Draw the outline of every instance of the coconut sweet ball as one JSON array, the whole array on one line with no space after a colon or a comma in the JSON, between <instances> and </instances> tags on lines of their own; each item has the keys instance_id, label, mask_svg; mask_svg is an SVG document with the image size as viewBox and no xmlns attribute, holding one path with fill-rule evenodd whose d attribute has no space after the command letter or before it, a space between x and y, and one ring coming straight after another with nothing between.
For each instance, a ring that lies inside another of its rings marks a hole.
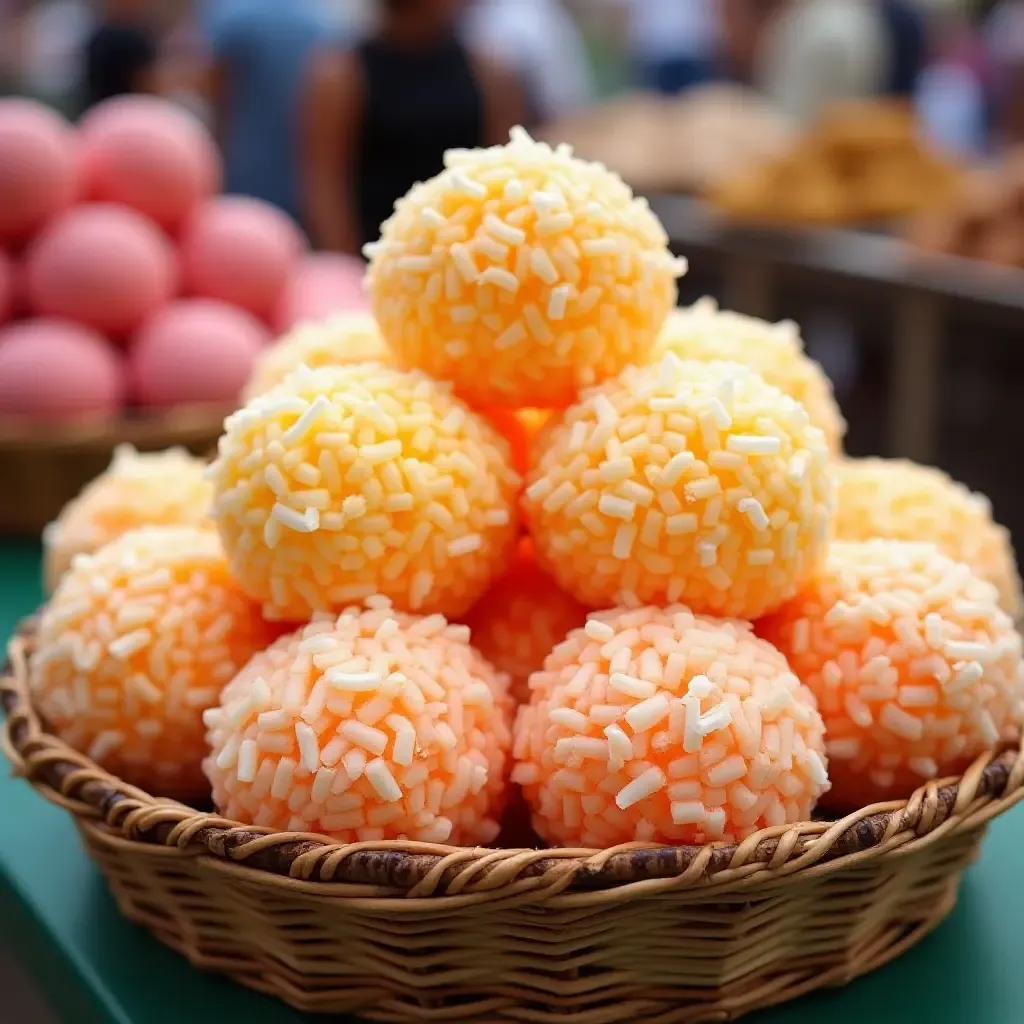
<instances>
[{"instance_id":1,"label":"coconut sweet ball","mask_svg":"<svg viewBox=\"0 0 1024 1024\"><path fill-rule=\"evenodd\" d=\"M571 629L581 626L586 621L586 609L561 589L538 565L529 539L523 537L509 569L494 582L465 619L471 631L471 642L497 669L510 675L513 695L518 701L529 700L527 682L531 673L541 668L546 657Z\"/></svg>"},{"instance_id":2,"label":"coconut sweet ball","mask_svg":"<svg viewBox=\"0 0 1024 1024\"><path fill-rule=\"evenodd\" d=\"M252 660L224 691L220 706L206 713L210 753L205 765L219 812L235 820L283 830L323 833L343 842L401 838L464 845L491 843L497 835L504 800L511 731L507 682L469 644L467 627L448 624L442 615L419 617L393 612L385 599L376 596L365 610L352 607L337 617L321 617Z\"/></svg>"},{"instance_id":3,"label":"coconut sweet ball","mask_svg":"<svg viewBox=\"0 0 1024 1024\"><path fill-rule=\"evenodd\" d=\"M213 487L204 477L205 463L182 448L140 454L131 445L123 444L116 447L110 467L87 485L79 495L65 506L57 519L43 531L44 571L47 589L52 592L76 554L89 554L131 529L148 525L213 525L209 517Z\"/></svg>"},{"instance_id":4,"label":"coconut sweet ball","mask_svg":"<svg viewBox=\"0 0 1024 1024\"><path fill-rule=\"evenodd\" d=\"M214 514L237 580L250 596L263 602L268 617L296 621L308 619L313 611L339 609L377 593L387 595L401 609L463 615L508 563L517 534L514 500L520 479L512 469L507 445L489 425L449 393L449 388L418 373L408 373L370 363L318 369L300 368L274 389L228 417L212 472L215 488Z\"/></svg>"},{"instance_id":5,"label":"coconut sweet ball","mask_svg":"<svg viewBox=\"0 0 1024 1024\"><path fill-rule=\"evenodd\" d=\"M1009 617L998 606L995 588L930 545L876 539L868 542L834 542L824 563L792 602L758 624L758 632L779 647L796 673L814 693L825 722L833 788L828 801L844 808L907 795L930 779L960 773L981 751L1017 734L1024 705L1024 671L1020 638Z\"/></svg>"},{"instance_id":6,"label":"coconut sweet ball","mask_svg":"<svg viewBox=\"0 0 1024 1024\"><path fill-rule=\"evenodd\" d=\"M184 799L208 792L200 766L206 752L202 711L217 703L221 689L253 654L265 648L276 634L232 580L216 533L191 527L147 527L124 534L92 555L78 555L39 619L36 647L29 663L33 701L56 735L126 781L148 791Z\"/></svg>"},{"instance_id":7,"label":"coconut sweet ball","mask_svg":"<svg viewBox=\"0 0 1024 1024\"><path fill-rule=\"evenodd\" d=\"M665 608L616 609L592 615L585 628L573 630L530 679L531 702L520 709L515 728L513 781L520 783L532 811L535 830L549 842L572 847L603 848L636 840L678 844L739 840L763 827L808 820L818 797L828 788L822 722L809 691L799 683L778 651L754 635L749 623L701 617L678 605Z\"/></svg>"},{"instance_id":8,"label":"coconut sweet ball","mask_svg":"<svg viewBox=\"0 0 1024 1024\"><path fill-rule=\"evenodd\" d=\"M751 618L764 614L795 594L823 551L830 528L834 486L825 439L802 406L739 364L682 362L669 352L658 365L625 370L619 377L585 394L538 442L538 458L525 491L524 506L540 562L569 593L587 606L684 602L701 613Z\"/></svg>"},{"instance_id":9,"label":"coconut sweet ball","mask_svg":"<svg viewBox=\"0 0 1024 1024\"><path fill-rule=\"evenodd\" d=\"M247 400L265 393L282 382L288 374L302 364L313 368L364 362L374 362L387 365L394 362L371 313L359 311L336 313L323 321L307 321L300 323L263 352L257 361L244 393Z\"/></svg>"},{"instance_id":10,"label":"coconut sweet ball","mask_svg":"<svg viewBox=\"0 0 1024 1024\"><path fill-rule=\"evenodd\" d=\"M606 379L630 363L646 361L666 315L676 302L676 280L685 270L685 261L672 257L663 228L645 202L605 167L573 158L570 147L535 142L521 129L513 129L508 145L448 152L443 173L413 188L382 227L381 240L369 247L368 291L383 334L400 363L455 382L457 391L476 406L563 407L575 400L579 387Z\"/></svg>"},{"instance_id":11,"label":"coconut sweet ball","mask_svg":"<svg viewBox=\"0 0 1024 1024\"><path fill-rule=\"evenodd\" d=\"M769 383L805 406L812 424L821 428L832 453L841 452L846 425L834 396L831 384L820 365L806 355L798 327L791 320L773 324L759 319L719 309L714 299L704 298L688 308L673 310L667 318L654 350L654 362L670 350L682 359L710 360L730 360L750 366Z\"/></svg>"},{"instance_id":12,"label":"coconut sweet ball","mask_svg":"<svg viewBox=\"0 0 1024 1024\"><path fill-rule=\"evenodd\" d=\"M1001 607L1016 620L1024 613L1020 578L1008 529L993 521L991 503L984 495L973 492L937 468L918 465L908 460L867 458L837 461L838 501L836 516L836 536L843 540L867 540L875 537L935 543L947 556L970 565L974 572L997 587Z\"/></svg>"}]
</instances>

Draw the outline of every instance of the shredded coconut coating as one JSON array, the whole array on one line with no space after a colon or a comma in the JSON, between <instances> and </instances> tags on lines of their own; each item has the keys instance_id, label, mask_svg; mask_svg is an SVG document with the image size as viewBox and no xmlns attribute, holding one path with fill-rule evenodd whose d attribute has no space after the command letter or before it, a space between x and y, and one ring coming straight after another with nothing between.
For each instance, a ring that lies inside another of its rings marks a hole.
<instances>
[{"instance_id":1,"label":"shredded coconut coating","mask_svg":"<svg viewBox=\"0 0 1024 1024\"><path fill-rule=\"evenodd\" d=\"M381 240L366 248L371 260L366 285L383 334L400 363L454 382L459 393L476 406L563 408L575 399L580 387L597 383L648 357L665 317L677 300L676 279L685 272L685 261L672 257L664 230L643 199L636 198L620 178L603 166L574 158L570 147L535 142L521 129L513 129L508 145L447 152L444 172L412 189L382 226Z\"/></svg>"},{"instance_id":2,"label":"shredded coconut coating","mask_svg":"<svg viewBox=\"0 0 1024 1024\"><path fill-rule=\"evenodd\" d=\"M306 321L297 325L264 351L257 360L244 393L245 402L265 393L278 385L301 364L314 368L365 362L373 362L387 365L394 362L372 315L362 310L335 314L322 321Z\"/></svg>"},{"instance_id":3,"label":"shredded coconut coating","mask_svg":"<svg viewBox=\"0 0 1024 1024\"><path fill-rule=\"evenodd\" d=\"M508 442L512 453L512 462L517 472L525 475L531 466L538 437L552 415L550 410L528 408L519 410L503 409L482 410L482 414Z\"/></svg>"},{"instance_id":4,"label":"shredded coconut coating","mask_svg":"<svg viewBox=\"0 0 1024 1024\"><path fill-rule=\"evenodd\" d=\"M681 605L664 608L616 609L591 615L585 628L572 631L530 679L531 703L520 708L515 727L512 780L519 783L531 808L534 828L546 840L568 847L604 848L633 840L679 844L740 840L761 828L808 820L818 797L828 788L822 720L806 687L801 685L777 650L754 635L749 623L696 616Z\"/></svg>"},{"instance_id":5,"label":"shredded coconut coating","mask_svg":"<svg viewBox=\"0 0 1024 1024\"><path fill-rule=\"evenodd\" d=\"M318 369L300 367L279 386L228 417L211 472L215 487L214 514L234 573L245 592L263 603L268 618L306 621L314 610L337 610L376 594L387 595L400 609L462 616L509 562L517 534L515 499L520 479L511 467L508 446L492 428L441 385L416 372L408 373L370 363Z\"/></svg>"},{"instance_id":6,"label":"shredded coconut coating","mask_svg":"<svg viewBox=\"0 0 1024 1024\"><path fill-rule=\"evenodd\" d=\"M537 465L529 476L523 503L540 562L564 589L589 607L683 602L700 613L750 618L765 614L793 595L823 552L830 530L835 488L823 433L811 424L803 407L740 364L683 362L669 352L658 365L625 370L618 378L592 390L541 435Z\"/></svg>"},{"instance_id":7,"label":"shredded coconut coating","mask_svg":"<svg viewBox=\"0 0 1024 1024\"><path fill-rule=\"evenodd\" d=\"M510 676L513 696L520 702L530 699L527 684L530 674L542 667L545 658L556 644L562 641L570 630L581 626L586 620L586 608L566 593L537 565L531 542L524 537L520 542L516 557L506 572L494 582L465 619L471 631L472 643L496 668Z\"/></svg>"},{"instance_id":8,"label":"shredded coconut coating","mask_svg":"<svg viewBox=\"0 0 1024 1024\"><path fill-rule=\"evenodd\" d=\"M930 545L887 540L833 543L826 561L796 599L758 624L758 632L778 646L802 681L814 692L826 726L833 789L828 800L839 807L851 807L908 795L931 778L959 774L981 751L1018 735L1024 689L1021 639L1008 615L999 608L995 588Z\"/></svg>"},{"instance_id":9,"label":"shredded coconut coating","mask_svg":"<svg viewBox=\"0 0 1024 1024\"><path fill-rule=\"evenodd\" d=\"M265 648L279 632L263 620L256 605L245 598L231 577L216 533L189 527L147 527L126 533L92 555L78 555L40 617L36 647L29 664L33 703L59 737L129 783L153 793L184 799L209 793L200 765L206 752L202 711L217 703L221 689L253 654Z\"/></svg>"},{"instance_id":10,"label":"shredded coconut coating","mask_svg":"<svg viewBox=\"0 0 1024 1024\"><path fill-rule=\"evenodd\" d=\"M44 574L48 591L53 591L77 554L90 554L130 530L149 525L214 526L209 517L213 487L204 477L205 463L182 448L140 454L130 444L121 444L115 450L110 466L64 507L56 520L43 530Z\"/></svg>"},{"instance_id":11,"label":"shredded coconut coating","mask_svg":"<svg viewBox=\"0 0 1024 1024\"><path fill-rule=\"evenodd\" d=\"M792 320L773 324L762 320L719 309L714 299L704 298L688 308L674 310L668 316L654 350L654 362L669 350L681 358L703 361L728 360L748 365L769 383L802 404L807 410L811 423L821 429L832 452L836 455L842 451L846 425L834 396L831 383L819 364L806 355L798 327Z\"/></svg>"},{"instance_id":12,"label":"shredded coconut coating","mask_svg":"<svg viewBox=\"0 0 1024 1024\"><path fill-rule=\"evenodd\" d=\"M868 458L837 461L838 501L836 516L836 536L842 540L865 540L879 538L935 543L949 558L969 564L973 571L998 589L1001 608L1018 621L1024 613L1020 576L1008 529L993 521L991 502L984 495L973 492L938 469L903 460Z\"/></svg>"},{"instance_id":13,"label":"shredded coconut coating","mask_svg":"<svg viewBox=\"0 0 1024 1024\"><path fill-rule=\"evenodd\" d=\"M422 617L393 612L385 598L370 598L368 609L350 608L337 617L323 615L253 659L224 691L220 706L206 713L210 754L204 764L219 812L233 819L274 829L325 834L341 842L405 839L460 845L487 844L496 838L505 797L511 713L506 677L498 673L469 645L467 627L448 624L441 614Z\"/></svg>"}]
</instances>

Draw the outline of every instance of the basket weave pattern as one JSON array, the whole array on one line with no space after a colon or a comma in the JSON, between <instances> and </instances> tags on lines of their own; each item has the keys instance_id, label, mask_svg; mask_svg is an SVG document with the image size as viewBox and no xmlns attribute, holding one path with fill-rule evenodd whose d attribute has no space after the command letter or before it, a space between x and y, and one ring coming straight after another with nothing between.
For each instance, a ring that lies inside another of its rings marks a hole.
<instances>
[{"instance_id":1,"label":"basket weave pattern","mask_svg":"<svg viewBox=\"0 0 1024 1024\"><path fill-rule=\"evenodd\" d=\"M932 781L905 800L872 805L836 821L767 828L736 845L673 848L634 843L603 851L460 848L413 842L333 843L321 837L244 826L129 787L48 733L29 703L26 668L33 626L27 622L9 649L9 664L0 675L0 701L7 712L5 749L15 766L44 796L72 812L88 851L102 869L124 914L203 968L222 972L304 1010L357 1013L380 1021L477 1021L546 1024L687 1024L725 1020L827 985L841 984L897 956L941 921L954 905L962 871L974 859L987 822L1024 797L1024 753L1019 745L979 757L960 778Z\"/></svg>"}]
</instances>

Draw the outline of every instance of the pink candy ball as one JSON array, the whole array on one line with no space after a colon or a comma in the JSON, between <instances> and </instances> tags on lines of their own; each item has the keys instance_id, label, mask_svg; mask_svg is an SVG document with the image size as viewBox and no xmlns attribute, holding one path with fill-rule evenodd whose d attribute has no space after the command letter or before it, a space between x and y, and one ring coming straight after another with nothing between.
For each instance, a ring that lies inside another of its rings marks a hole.
<instances>
[{"instance_id":1,"label":"pink candy ball","mask_svg":"<svg viewBox=\"0 0 1024 1024\"><path fill-rule=\"evenodd\" d=\"M33 319L11 324L0 330L0 415L56 420L111 416L122 406L124 393L124 377L118 354L101 336L85 327L57 320Z\"/></svg>"},{"instance_id":2,"label":"pink candy ball","mask_svg":"<svg viewBox=\"0 0 1024 1024\"><path fill-rule=\"evenodd\" d=\"M79 207L61 216L41 234L30 249L27 260L28 299L33 309L42 314L67 318L116 336L135 328L142 320L169 300L174 291L176 276L174 253L166 239L150 221L129 209L107 203Z\"/></svg>"},{"instance_id":3,"label":"pink candy ball","mask_svg":"<svg viewBox=\"0 0 1024 1024\"><path fill-rule=\"evenodd\" d=\"M201 202L218 191L220 177L220 160L213 140L198 119L168 100L143 96L124 96L99 104L81 121L80 132L84 185L89 198L124 204L149 217L169 231L175 231Z\"/></svg>"},{"instance_id":4,"label":"pink candy ball","mask_svg":"<svg viewBox=\"0 0 1024 1024\"><path fill-rule=\"evenodd\" d=\"M140 404L164 407L190 403L229 403L237 400L252 371L254 360L269 338L266 327L246 312L214 300L189 299L173 302L150 318L134 338L129 357L129 374L133 396Z\"/></svg>"},{"instance_id":5,"label":"pink candy ball","mask_svg":"<svg viewBox=\"0 0 1024 1024\"><path fill-rule=\"evenodd\" d=\"M365 265L354 257L328 253L304 255L286 285L275 314L274 323L280 333L285 333L298 323L307 320L323 320L336 313L370 308L363 287Z\"/></svg>"},{"instance_id":6,"label":"pink candy ball","mask_svg":"<svg viewBox=\"0 0 1024 1024\"><path fill-rule=\"evenodd\" d=\"M220 300L247 310L262 319L269 319L297 262L304 243L301 233L293 222L279 210L258 200L241 197L221 197L206 201L188 221L182 234L181 251L182 268L187 290L192 295Z\"/></svg>"},{"instance_id":7,"label":"pink candy ball","mask_svg":"<svg viewBox=\"0 0 1024 1024\"><path fill-rule=\"evenodd\" d=\"M20 241L39 229L45 222L72 204L77 190L77 147L73 130L60 116L40 103L24 99L0 99L0 240Z\"/></svg>"}]
</instances>

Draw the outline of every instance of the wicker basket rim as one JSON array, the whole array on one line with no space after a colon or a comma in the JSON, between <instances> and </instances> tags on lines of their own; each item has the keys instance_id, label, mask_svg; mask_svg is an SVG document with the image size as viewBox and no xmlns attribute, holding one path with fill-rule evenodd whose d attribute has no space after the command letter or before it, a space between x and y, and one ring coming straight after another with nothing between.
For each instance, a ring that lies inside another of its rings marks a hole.
<instances>
[{"instance_id":1,"label":"wicker basket rim","mask_svg":"<svg viewBox=\"0 0 1024 1024\"><path fill-rule=\"evenodd\" d=\"M750 889L786 879L837 871L868 859L902 856L949 833L983 824L1024 798L1024 745L1019 741L980 755L960 777L928 781L907 799L869 805L834 821L807 822L763 829L739 843L673 847L633 842L605 850L467 848L398 840L341 844L321 835L273 831L200 812L173 800L153 797L115 777L48 732L30 702L27 661L34 643L35 618L24 619L8 646L6 663L0 668L0 704L6 712L2 746L17 771L47 798L126 841L206 853L225 870L243 873L255 883L355 898L403 897L414 905L424 897L445 896L468 904L530 894L534 900L581 906L685 889Z\"/></svg>"},{"instance_id":2,"label":"wicker basket rim","mask_svg":"<svg viewBox=\"0 0 1024 1024\"><path fill-rule=\"evenodd\" d=\"M106 450L119 443L128 443L146 450L187 443L221 433L224 417L232 411L232 407L219 404L195 403L160 411L141 411L137 414L108 419L75 422L66 424L44 424L0 416L0 452L60 452L71 454Z\"/></svg>"}]
</instances>

